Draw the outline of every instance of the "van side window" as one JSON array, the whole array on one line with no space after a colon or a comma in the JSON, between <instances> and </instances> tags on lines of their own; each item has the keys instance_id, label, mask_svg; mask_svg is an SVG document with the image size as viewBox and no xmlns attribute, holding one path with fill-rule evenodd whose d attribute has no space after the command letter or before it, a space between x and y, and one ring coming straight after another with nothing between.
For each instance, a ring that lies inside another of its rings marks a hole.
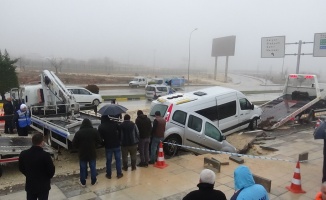
<instances>
[{"instance_id":1,"label":"van side window","mask_svg":"<svg viewBox=\"0 0 326 200\"><path fill-rule=\"evenodd\" d=\"M150 86L148 86L147 88L146 86L146 91L155 91L155 88Z\"/></svg>"},{"instance_id":2,"label":"van side window","mask_svg":"<svg viewBox=\"0 0 326 200\"><path fill-rule=\"evenodd\" d=\"M186 113L182 111L178 110L176 111L175 111L173 115L172 120L184 125L185 125L187 113Z\"/></svg>"},{"instance_id":3,"label":"van side window","mask_svg":"<svg viewBox=\"0 0 326 200\"><path fill-rule=\"evenodd\" d=\"M212 107L207 108L200 110L197 111L195 112L213 121L217 120L218 119L217 106L214 106Z\"/></svg>"},{"instance_id":4,"label":"van side window","mask_svg":"<svg viewBox=\"0 0 326 200\"><path fill-rule=\"evenodd\" d=\"M221 132L215 127L211 124L207 122L205 124L205 135L218 141L221 141Z\"/></svg>"},{"instance_id":5,"label":"van side window","mask_svg":"<svg viewBox=\"0 0 326 200\"><path fill-rule=\"evenodd\" d=\"M90 94L87 90L81 89L79 89L79 94L87 95L91 95Z\"/></svg>"},{"instance_id":6,"label":"van side window","mask_svg":"<svg viewBox=\"0 0 326 200\"><path fill-rule=\"evenodd\" d=\"M218 106L218 119L221 120L234 115L236 114L236 101L231 101L233 102L227 102L229 103L222 104Z\"/></svg>"},{"instance_id":7,"label":"van side window","mask_svg":"<svg viewBox=\"0 0 326 200\"><path fill-rule=\"evenodd\" d=\"M160 91L167 92L167 87L157 87L157 90Z\"/></svg>"},{"instance_id":8,"label":"van side window","mask_svg":"<svg viewBox=\"0 0 326 200\"><path fill-rule=\"evenodd\" d=\"M188 126L189 128L194 130L198 132L200 132L202 129L202 119L198 118L198 117L191 115L190 114L188 121Z\"/></svg>"},{"instance_id":9,"label":"van side window","mask_svg":"<svg viewBox=\"0 0 326 200\"><path fill-rule=\"evenodd\" d=\"M245 98L241 98L243 99L239 99L240 106L241 110L251 110L251 103Z\"/></svg>"}]
</instances>

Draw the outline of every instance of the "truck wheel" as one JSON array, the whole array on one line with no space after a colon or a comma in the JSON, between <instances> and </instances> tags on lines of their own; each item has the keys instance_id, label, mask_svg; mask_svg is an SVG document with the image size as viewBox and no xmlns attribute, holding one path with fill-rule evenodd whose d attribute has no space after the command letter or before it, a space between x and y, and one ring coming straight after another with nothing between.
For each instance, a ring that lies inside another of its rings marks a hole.
<instances>
[{"instance_id":1,"label":"truck wheel","mask_svg":"<svg viewBox=\"0 0 326 200\"><path fill-rule=\"evenodd\" d=\"M250 123L249 125L249 129L253 130L257 129L257 118L253 118Z\"/></svg>"},{"instance_id":2,"label":"truck wheel","mask_svg":"<svg viewBox=\"0 0 326 200\"><path fill-rule=\"evenodd\" d=\"M171 145L174 144L182 145L181 144L181 143L180 139L176 136L172 136L174 135L170 136L164 141L170 143L173 143L171 144L165 144L164 142L163 147L164 153L169 156L171 156L175 155L178 151L179 147L175 145Z\"/></svg>"},{"instance_id":3,"label":"truck wheel","mask_svg":"<svg viewBox=\"0 0 326 200\"><path fill-rule=\"evenodd\" d=\"M139 88L139 85L136 85L136 88Z\"/></svg>"},{"instance_id":4,"label":"truck wheel","mask_svg":"<svg viewBox=\"0 0 326 200\"><path fill-rule=\"evenodd\" d=\"M98 106L100 103L101 102L97 99L93 100L93 103L92 104L96 106Z\"/></svg>"},{"instance_id":5,"label":"truck wheel","mask_svg":"<svg viewBox=\"0 0 326 200\"><path fill-rule=\"evenodd\" d=\"M1 165L0 168L0 178L2 176L3 172Z\"/></svg>"}]
</instances>

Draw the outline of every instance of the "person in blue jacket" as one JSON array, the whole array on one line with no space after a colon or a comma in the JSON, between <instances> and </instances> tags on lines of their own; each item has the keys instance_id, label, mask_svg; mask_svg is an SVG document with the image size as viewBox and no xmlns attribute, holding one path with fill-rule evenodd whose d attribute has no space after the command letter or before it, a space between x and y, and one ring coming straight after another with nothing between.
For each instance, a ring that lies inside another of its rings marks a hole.
<instances>
[{"instance_id":1,"label":"person in blue jacket","mask_svg":"<svg viewBox=\"0 0 326 200\"><path fill-rule=\"evenodd\" d=\"M236 193L231 197L231 200L269 200L269 197L267 192L263 186L259 184L255 184L255 182L253 178L253 176L250 170L247 166L242 165L238 167L237 167L234 172L234 180Z\"/></svg>"},{"instance_id":2,"label":"person in blue jacket","mask_svg":"<svg viewBox=\"0 0 326 200\"><path fill-rule=\"evenodd\" d=\"M20 109L15 113L14 120L16 124L18 135L19 136L28 136L28 131L30 127L31 123L31 114L29 110L25 104L21 104L20 107Z\"/></svg>"}]
</instances>

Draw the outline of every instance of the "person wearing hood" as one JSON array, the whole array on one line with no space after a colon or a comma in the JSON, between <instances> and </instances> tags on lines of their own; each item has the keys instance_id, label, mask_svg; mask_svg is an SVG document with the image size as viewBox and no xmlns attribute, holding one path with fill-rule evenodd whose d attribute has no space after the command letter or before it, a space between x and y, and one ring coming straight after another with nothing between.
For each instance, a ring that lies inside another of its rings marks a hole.
<instances>
[{"instance_id":1,"label":"person wearing hood","mask_svg":"<svg viewBox=\"0 0 326 200\"><path fill-rule=\"evenodd\" d=\"M15 113L14 120L16 124L18 135L19 136L28 136L28 131L31 124L31 114L29 110L25 104L21 104L20 107L20 109Z\"/></svg>"},{"instance_id":2,"label":"person wearing hood","mask_svg":"<svg viewBox=\"0 0 326 200\"><path fill-rule=\"evenodd\" d=\"M114 154L115 162L116 166L117 176L118 179L122 177L123 177L123 175L121 167L121 156L120 139L120 135L119 131L120 129L118 123L110 118L109 116L102 116L101 119L101 123L98 128L98 130L104 142L105 147L106 161L106 177L111 180L112 171L111 169L112 157Z\"/></svg>"},{"instance_id":3,"label":"person wearing hood","mask_svg":"<svg viewBox=\"0 0 326 200\"><path fill-rule=\"evenodd\" d=\"M140 140L138 146L140 157L140 163L136 166L143 167L148 167L149 157L149 148L150 138L152 127L152 125L150 119L146 116L148 115L144 115L142 110L138 110L137 113L137 117L135 122L139 130L139 134Z\"/></svg>"},{"instance_id":4,"label":"person wearing hood","mask_svg":"<svg viewBox=\"0 0 326 200\"><path fill-rule=\"evenodd\" d=\"M255 184L255 182L253 178L253 176L250 170L247 166L241 165L235 169L234 174L235 191L236 191L232 197L231 196L231 200L269 200L269 197L267 192L263 186L259 184Z\"/></svg>"},{"instance_id":5,"label":"person wearing hood","mask_svg":"<svg viewBox=\"0 0 326 200\"><path fill-rule=\"evenodd\" d=\"M222 191L214 189L215 179L215 174L212 170L208 169L205 169L201 171L200 175L199 184L196 186L200 189L198 190L196 190L189 193L182 199L185 200L199 200L197 199L206 200L226 200L226 196L225 195Z\"/></svg>"},{"instance_id":6,"label":"person wearing hood","mask_svg":"<svg viewBox=\"0 0 326 200\"><path fill-rule=\"evenodd\" d=\"M90 168L91 174L91 184L94 185L97 183L96 172L96 147L101 144L101 140L98 132L97 129L93 128L92 123L89 119L84 119L82 122L80 129L77 131L73 139L72 143L74 147L78 149L79 158L80 170L80 183L82 187L86 187L87 165L88 163Z\"/></svg>"}]
</instances>

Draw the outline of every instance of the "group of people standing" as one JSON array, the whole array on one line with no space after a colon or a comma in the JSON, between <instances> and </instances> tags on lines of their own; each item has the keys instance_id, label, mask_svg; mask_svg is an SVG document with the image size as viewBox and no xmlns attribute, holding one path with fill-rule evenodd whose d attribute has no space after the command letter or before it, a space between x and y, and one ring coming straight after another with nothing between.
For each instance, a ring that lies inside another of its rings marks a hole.
<instances>
[{"instance_id":1,"label":"group of people standing","mask_svg":"<svg viewBox=\"0 0 326 200\"><path fill-rule=\"evenodd\" d=\"M10 97L9 97L4 101L3 110L4 108L5 120L5 128L4 133L11 134L15 133L14 132L14 128L16 128L19 136L27 136L28 134L29 127L31 123L31 114L29 110L25 104L20 104L16 101L15 101Z\"/></svg>"},{"instance_id":2,"label":"group of people standing","mask_svg":"<svg viewBox=\"0 0 326 200\"><path fill-rule=\"evenodd\" d=\"M130 155L131 171L136 170L136 166L141 167L148 167L149 164L154 164L156 160L158 146L160 141L163 141L166 123L158 110L155 114L155 119L152 126L151 120L140 110L138 110L135 123L131 121L130 115L126 114L124 117L123 121L120 125L112 116L101 116L101 123L97 129L93 128L90 119L84 119L80 128L76 133L73 140L73 145L79 150L80 170L80 183L83 187L86 185L87 169L87 165L89 165L91 172L91 184L93 185L97 183L96 172L96 146L103 144L105 148L106 160L106 178L111 179L112 177L112 171L111 166L113 155L115 160L117 174L117 178L123 177L122 171L128 171L128 155ZM139 150L140 157L140 161L137 165L137 150Z\"/></svg>"}]
</instances>

